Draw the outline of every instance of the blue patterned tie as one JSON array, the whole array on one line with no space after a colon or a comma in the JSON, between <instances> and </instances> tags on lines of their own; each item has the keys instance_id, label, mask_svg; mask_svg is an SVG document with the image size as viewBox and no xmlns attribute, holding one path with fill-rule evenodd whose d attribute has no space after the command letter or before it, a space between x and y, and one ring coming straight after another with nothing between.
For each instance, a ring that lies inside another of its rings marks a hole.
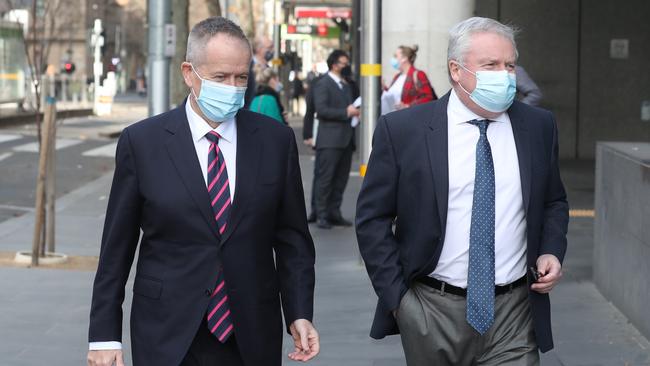
<instances>
[{"instance_id":1,"label":"blue patterned tie","mask_svg":"<svg viewBox=\"0 0 650 366\"><path fill-rule=\"evenodd\" d=\"M471 120L470 123L478 127L480 131L480 136L476 146L476 165L471 220L469 258L466 317L469 324L481 334L485 334L494 322L495 272L495 184L494 169L490 145L486 136L489 120Z\"/></svg>"}]
</instances>

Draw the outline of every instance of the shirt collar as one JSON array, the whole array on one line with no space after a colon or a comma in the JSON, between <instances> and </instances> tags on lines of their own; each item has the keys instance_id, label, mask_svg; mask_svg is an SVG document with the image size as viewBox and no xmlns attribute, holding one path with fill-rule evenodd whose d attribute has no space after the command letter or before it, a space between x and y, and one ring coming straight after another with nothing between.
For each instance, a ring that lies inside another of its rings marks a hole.
<instances>
[{"instance_id":1,"label":"shirt collar","mask_svg":"<svg viewBox=\"0 0 650 366\"><path fill-rule=\"evenodd\" d=\"M342 85L342 81L341 78L336 75L330 71L329 70L328 74L335 82L341 86Z\"/></svg>"},{"instance_id":2,"label":"shirt collar","mask_svg":"<svg viewBox=\"0 0 650 366\"><path fill-rule=\"evenodd\" d=\"M186 101L186 113L193 140L195 143L200 141L205 135L211 131L215 131L220 135L222 139L228 142L233 142L235 131L235 117L231 118L219 124L219 125L216 129L212 129L210 125L192 108L190 100L192 96L191 94Z\"/></svg>"},{"instance_id":3,"label":"shirt collar","mask_svg":"<svg viewBox=\"0 0 650 366\"><path fill-rule=\"evenodd\" d=\"M460 99L456 93L455 89L452 88L448 104L448 114L450 123L459 124L465 123L472 120L476 119L480 120L485 118L478 115L469 109ZM503 112L498 116L494 118L490 118L491 121L496 122L510 122L507 112Z\"/></svg>"}]
</instances>

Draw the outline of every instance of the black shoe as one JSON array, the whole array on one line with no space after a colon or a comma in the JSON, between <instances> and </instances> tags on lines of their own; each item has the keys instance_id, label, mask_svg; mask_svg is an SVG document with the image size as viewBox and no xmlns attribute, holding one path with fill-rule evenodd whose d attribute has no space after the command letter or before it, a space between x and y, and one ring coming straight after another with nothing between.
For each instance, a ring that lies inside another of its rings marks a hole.
<instances>
[{"instance_id":1,"label":"black shoe","mask_svg":"<svg viewBox=\"0 0 650 366\"><path fill-rule=\"evenodd\" d=\"M307 218L307 222L310 223L315 223L317 220L316 214L313 211Z\"/></svg>"},{"instance_id":2,"label":"black shoe","mask_svg":"<svg viewBox=\"0 0 650 366\"><path fill-rule=\"evenodd\" d=\"M332 225L327 220L323 219L318 219L317 222L317 227L321 229L331 229L332 227Z\"/></svg>"},{"instance_id":3,"label":"black shoe","mask_svg":"<svg viewBox=\"0 0 650 366\"><path fill-rule=\"evenodd\" d=\"M338 217L336 218L331 218L328 220L331 225L337 226L341 226L348 227L352 226L352 222L343 218L344 217Z\"/></svg>"}]
</instances>

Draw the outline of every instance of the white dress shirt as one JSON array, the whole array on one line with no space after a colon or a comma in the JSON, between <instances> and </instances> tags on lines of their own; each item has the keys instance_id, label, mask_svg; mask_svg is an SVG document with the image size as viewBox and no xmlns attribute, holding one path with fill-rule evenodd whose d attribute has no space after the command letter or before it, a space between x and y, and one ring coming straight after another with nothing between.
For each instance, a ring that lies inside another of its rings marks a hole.
<instances>
[{"instance_id":1,"label":"white dress shirt","mask_svg":"<svg viewBox=\"0 0 650 366\"><path fill-rule=\"evenodd\" d=\"M336 82L340 89L343 89L343 80L332 72L330 72L332 71L328 72L328 76L329 76Z\"/></svg>"},{"instance_id":2,"label":"white dress shirt","mask_svg":"<svg viewBox=\"0 0 650 366\"><path fill-rule=\"evenodd\" d=\"M213 130L221 136L218 143L220 149L226 162L226 167L228 175L231 201L232 202L235 193L236 175L237 128L235 119L232 118L221 123L216 129L212 129L210 125L194 111L189 100L192 96L190 94L186 106L186 113L195 149L200 165L204 180L207 190L207 182L208 152L211 142L204 136ZM122 342L114 341L106 342L89 342L89 350L109 350L122 349Z\"/></svg>"},{"instance_id":3,"label":"white dress shirt","mask_svg":"<svg viewBox=\"0 0 650 366\"><path fill-rule=\"evenodd\" d=\"M476 144L480 136L479 128L467 122L474 119L484 119L467 108L452 89L447 108L448 120L448 149L449 185L448 206L445 239L438 265L430 275L439 280L461 288L467 288L467 282L469 255L469 244L476 161ZM515 281L526 273L526 225L518 158L512 127L508 114L504 112L488 124L487 137L490 144L494 166L495 182L495 285L507 284Z\"/></svg>"}]
</instances>

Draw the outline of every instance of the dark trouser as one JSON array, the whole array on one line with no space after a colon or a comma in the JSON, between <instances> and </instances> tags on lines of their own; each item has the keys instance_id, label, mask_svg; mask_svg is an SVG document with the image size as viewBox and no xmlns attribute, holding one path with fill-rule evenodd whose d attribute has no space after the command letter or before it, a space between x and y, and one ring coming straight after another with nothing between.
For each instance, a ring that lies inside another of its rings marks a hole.
<instances>
[{"instance_id":1,"label":"dark trouser","mask_svg":"<svg viewBox=\"0 0 650 366\"><path fill-rule=\"evenodd\" d=\"M320 219L339 218L341 214L340 209L342 203L343 195L349 176L351 165L353 148L351 144L345 148L327 148L317 149L316 154L316 169L315 183L316 199L317 217Z\"/></svg>"},{"instance_id":2,"label":"dark trouser","mask_svg":"<svg viewBox=\"0 0 650 366\"><path fill-rule=\"evenodd\" d=\"M243 366L244 364L239 352L234 334L230 336L228 340L224 343L219 342L217 338L209 332L207 324L204 320L200 326L188 352L179 366Z\"/></svg>"},{"instance_id":3,"label":"dark trouser","mask_svg":"<svg viewBox=\"0 0 650 366\"><path fill-rule=\"evenodd\" d=\"M318 159L315 159L314 166L312 185L311 195L311 199L310 203L311 207L310 209L310 213L316 215L317 211L316 198L317 194L316 193L316 183L317 179L316 179L318 172Z\"/></svg>"},{"instance_id":4,"label":"dark trouser","mask_svg":"<svg viewBox=\"0 0 650 366\"><path fill-rule=\"evenodd\" d=\"M409 366L452 365L457 366L482 365L535 366L539 365L539 355L535 339L528 297L528 289L524 286L519 287L508 293L495 297L495 321L491 328L482 336L466 322L466 298L448 293L443 294L438 290L416 282L404 296L397 311L396 318L400 331L406 359Z\"/></svg>"}]
</instances>

